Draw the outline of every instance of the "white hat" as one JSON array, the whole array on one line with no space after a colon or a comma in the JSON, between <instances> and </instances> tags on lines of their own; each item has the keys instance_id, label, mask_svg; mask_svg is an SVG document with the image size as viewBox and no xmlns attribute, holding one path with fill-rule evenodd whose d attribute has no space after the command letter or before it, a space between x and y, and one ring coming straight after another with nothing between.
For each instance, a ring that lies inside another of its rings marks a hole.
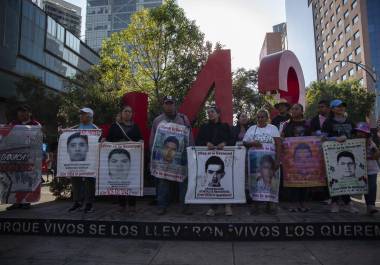
<instances>
[{"instance_id":1,"label":"white hat","mask_svg":"<svg viewBox=\"0 0 380 265\"><path fill-rule=\"evenodd\" d=\"M89 116L93 117L94 113L92 109L87 107L83 107L85 108L80 109L80 112L83 112L89 114Z\"/></svg>"}]
</instances>

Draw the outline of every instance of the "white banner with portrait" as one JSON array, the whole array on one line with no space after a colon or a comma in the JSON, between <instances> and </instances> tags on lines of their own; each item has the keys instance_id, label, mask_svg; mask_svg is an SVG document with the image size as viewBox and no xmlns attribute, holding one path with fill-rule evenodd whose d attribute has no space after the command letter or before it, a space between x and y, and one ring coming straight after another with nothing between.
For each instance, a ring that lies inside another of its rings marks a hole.
<instances>
[{"instance_id":1,"label":"white banner with portrait","mask_svg":"<svg viewBox=\"0 0 380 265\"><path fill-rule=\"evenodd\" d=\"M143 182L144 172L143 168L144 152L144 145L140 142L119 142L115 143L107 142L100 143L99 154L99 173L97 181L96 195L120 195L143 196Z\"/></svg>"},{"instance_id":2,"label":"white banner with portrait","mask_svg":"<svg viewBox=\"0 0 380 265\"><path fill-rule=\"evenodd\" d=\"M244 185L245 187L245 159L246 149L243 147L236 147L228 146L221 150L209 150L205 147L187 147L188 161L188 172L189 176L188 183L188 187L185 199L185 203L202 204L215 204L238 203L246 203Z\"/></svg>"},{"instance_id":3,"label":"white banner with portrait","mask_svg":"<svg viewBox=\"0 0 380 265\"><path fill-rule=\"evenodd\" d=\"M278 202L278 198L280 181L280 171L276 169L275 154L275 149L274 145L264 143L261 148L250 148L248 151L248 180L250 195L253 201L257 201L274 202Z\"/></svg>"},{"instance_id":4,"label":"white banner with portrait","mask_svg":"<svg viewBox=\"0 0 380 265\"><path fill-rule=\"evenodd\" d=\"M365 139L355 139L351 140L348 140L342 143L333 141L329 141L322 143L327 175L329 191L331 196L362 194L366 194L368 191L367 176L367 169L366 150Z\"/></svg>"},{"instance_id":5,"label":"white banner with portrait","mask_svg":"<svg viewBox=\"0 0 380 265\"><path fill-rule=\"evenodd\" d=\"M189 144L189 139L190 129L183 125L173 123L161 122L157 128L153 145L152 150L150 167L151 173L155 177L174 181L183 182L187 176L187 165L186 148Z\"/></svg>"},{"instance_id":6,"label":"white banner with portrait","mask_svg":"<svg viewBox=\"0 0 380 265\"><path fill-rule=\"evenodd\" d=\"M57 166L57 177L89 177L96 178L98 173L99 138L101 135L102 131L97 129L84 130L74 129L66 129L60 136L58 145Z\"/></svg>"}]
</instances>

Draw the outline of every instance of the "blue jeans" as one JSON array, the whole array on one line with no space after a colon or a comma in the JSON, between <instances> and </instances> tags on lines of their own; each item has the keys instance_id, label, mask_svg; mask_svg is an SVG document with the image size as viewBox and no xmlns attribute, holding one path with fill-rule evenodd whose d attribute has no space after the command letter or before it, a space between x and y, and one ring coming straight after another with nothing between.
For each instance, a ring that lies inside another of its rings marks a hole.
<instances>
[{"instance_id":1,"label":"blue jeans","mask_svg":"<svg viewBox=\"0 0 380 265\"><path fill-rule=\"evenodd\" d=\"M373 175L368 175L368 194L365 195L366 206L367 205L375 205L377 190L377 174L371 174Z\"/></svg>"},{"instance_id":2,"label":"blue jeans","mask_svg":"<svg viewBox=\"0 0 380 265\"><path fill-rule=\"evenodd\" d=\"M187 179L183 182L176 182L164 179L157 179L157 198L158 206L162 208L166 208L169 206L171 190L170 187L171 183L178 183L179 191L179 200L181 204L184 204L184 199L186 194L187 186Z\"/></svg>"}]
</instances>

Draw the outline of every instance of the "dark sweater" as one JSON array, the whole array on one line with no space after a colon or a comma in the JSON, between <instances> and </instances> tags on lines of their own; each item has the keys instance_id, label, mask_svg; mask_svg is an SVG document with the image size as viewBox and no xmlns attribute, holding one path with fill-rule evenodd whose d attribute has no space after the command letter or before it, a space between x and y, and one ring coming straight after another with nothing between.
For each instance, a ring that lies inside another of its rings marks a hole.
<instances>
[{"instance_id":1,"label":"dark sweater","mask_svg":"<svg viewBox=\"0 0 380 265\"><path fill-rule=\"evenodd\" d=\"M334 119L335 118L329 117L324 123L322 127L322 132L329 134L326 136L331 137L337 137L345 135L348 138L352 138L353 132L355 127L353 123L347 119L343 122L339 122Z\"/></svg>"},{"instance_id":2,"label":"dark sweater","mask_svg":"<svg viewBox=\"0 0 380 265\"><path fill-rule=\"evenodd\" d=\"M233 137L231 131L231 130L228 124L219 122L217 123L212 123L208 122L207 124L202 125L199 131L196 141L196 145L199 146L206 146L208 142L209 142L216 146L217 145L223 142L225 142L227 146L230 146L234 144L233 141Z\"/></svg>"},{"instance_id":3,"label":"dark sweater","mask_svg":"<svg viewBox=\"0 0 380 265\"><path fill-rule=\"evenodd\" d=\"M109 131L108 138L107 136L107 141L111 142L115 142L130 141L124 134L122 130L120 128L116 123L113 123L110 128ZM142 136L139 127L135 124L130 125L126 125L123 123L119 123L122 127L129 138L133 141L138 141L142 139Z\"/></svg>"},{"instance_id":4,"label":"dark sweater","mask_svg":"<svg viewBox=\"0 0 380 265\"><path fill-rule=\"evenodd\" d=\"M309 124L306 120L298 121L290 121L284 123L282 134L283 137L293 137L310 136L311 134L311 132Z\"/></svg>"},{"instance_id":5,"label":"dark sweater","mask_svg":"<svg viewBox=\"0 0 380 265\"><path fill-rule=\"evenodd\" d=\"M278 115L272 119L272 125L275 125L278 129L280 128L280 124L290 119L290 115L288 114L284 115L286 116Z\"/></svg>"}]
</instances>

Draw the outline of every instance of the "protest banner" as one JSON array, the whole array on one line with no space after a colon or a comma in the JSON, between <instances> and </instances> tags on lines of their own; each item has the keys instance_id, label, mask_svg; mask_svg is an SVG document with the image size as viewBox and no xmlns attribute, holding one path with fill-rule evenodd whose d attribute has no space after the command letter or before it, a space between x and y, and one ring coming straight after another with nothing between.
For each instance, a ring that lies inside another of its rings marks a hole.
<instances>
[{"instance_id":1,"label":"protest banner","mask_svg":"<svg viewBox=\"0 0 380 265\"><path fill-rule=\"evenodd\" d=\"M355 139L351 140L348 140L342 143L331 141L323 142L323 150L328 181L328 185L331 196L362 194L366 194L368 190L367 179L367 171L365 139Z\"/></svg>"},{"instance_id":2,"label":"protest banner","mask_svg":"<svg viewBox=\"0 0 380 265\"><path fill-rule=\"evenodd\" d=\"M280 172L275 167L275 148L273 144L262 143L262 147L259 149L255 148L250 148L248 151L248 182L250 193L251 198L255 201L278 202L278 198L280 179Z\"/></svg>"},{"instance_id":3,"label":"protest banner","mask_svg":"<svg viewBox=\"0 0 380 265\"><path fill-rule=\"evenodd\" d=\"M101 135L101 130L95 129L84 130L74 129L66 129L60 136L58 145L57 168L57 177L89 177L96 178L98 173L98 158L99 138Z\"/></svg>"},{"instance_id":4,"label":"protest banner","mask_svg":"<svg viewBox=\"0 0 380 265\"><path fill-rule=\"evenodd\" d=\"M144 152L144 145L140 142L119 142L115 143L107 142L100 143L99 154L99 172L97 182L96 195L120 195L143 196L143 182L144 172L143 168Z\"/></svg>"},{"instance_id":5,"label":"protest banner","mask_svg":"<svg viewBox=\"0 0 380 265\"><path fill-rule=\"evenodd\" d=\"M18 125L14 126L0 125L0 197L1 203L29 203L38 201L40 199L41 181L42 155L42 135L41 126L36 126Z\"/></svg>"},{"instance_id":6,"label":"protest banner","mask_svg":"<svg viewBox=\"0 0 380 265\"><path fill-rule=\"evenodd\" d=\"M188 159L188 168L189 174L188 187L185 199L185 203L214 204L237 203L246 203L244 187L245 181L245 159L246 149L243 147L233 147L228 146L221 150L208 150L207 147L187 147Z\"/></svg>"},{"instance_id":7,"label":"protest banner","mask_svg":"<svg viewBox=\"0 0 380 265\"><path fill-rule=\"evenodd\" d=\"M326 178L324 168L322 149L320 137L312 136L305 137L293 137L285 138L282 147L283 155L281 161L282 161L284 181L284 187L321 187L326 186Z\"/></svg>"},{"instance_id":8,"label":"protest banner","mask_svg":"<svg viewBox=\"0 0 380 265\"><path fill-rule=\"evenodd\" d=\"M185 126L173 123L161 122L157 129L152 149L150 170L152 175L158 178L181 182L185 180L187 173L187 168L186 147L188 146L190 129Z\"/></svg>"}]
</instances>

